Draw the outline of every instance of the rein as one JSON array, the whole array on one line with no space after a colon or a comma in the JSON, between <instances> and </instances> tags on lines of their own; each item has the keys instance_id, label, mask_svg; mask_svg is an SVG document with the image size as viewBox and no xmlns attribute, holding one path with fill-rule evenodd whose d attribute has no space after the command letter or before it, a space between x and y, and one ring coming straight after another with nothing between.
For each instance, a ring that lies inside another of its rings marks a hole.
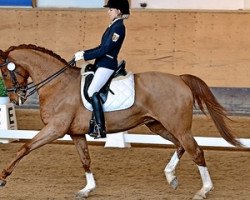
<instances>
[{"instance_id":1,"label":"rein","mask_svg":"<svg viewBox=\"0 0 250 200\"><path fill-rule=\"evenodd\" d=\"M11 76L11 80L13 84L14 87L12 88L7 88L7 91L8 93L13 92L17 93L17 91L21 91L26 93L29 90L31 90L25 97L21 96L19 97L26 99L33 94L43 87L45 85L61 74L70 66L75 66L75 59L70 60L64 67L50 76L44 80L32 86L30 86L33 82L27 84L27 85L20 87L18 82L17 81L16 76L15 74L19 75L23 77L21 74L15 71L15 64L6 59L5 63L1 64L0 67L6 66L7 65L8 70ZM10 65L12 66L9 66Z\"/></svg>"},{"instance_id":2,"label":"rein","mask_svg":"<svg viewBox=\"0 0 250 200\"><path fill-rule=\"evenodd\" d=\"M27 87L26 92L27 91L32 89L34 90L30 91L28 95L26 95L26 98L30 96L36 92L45 85L61 74L70 66L75 66L75 59L70 60L62 69L61 69L50 76L44 80L30 87ZM33 83L30 83L26 85L28 86L30 84L32 84Z\"/></svg>"}]
</instances>

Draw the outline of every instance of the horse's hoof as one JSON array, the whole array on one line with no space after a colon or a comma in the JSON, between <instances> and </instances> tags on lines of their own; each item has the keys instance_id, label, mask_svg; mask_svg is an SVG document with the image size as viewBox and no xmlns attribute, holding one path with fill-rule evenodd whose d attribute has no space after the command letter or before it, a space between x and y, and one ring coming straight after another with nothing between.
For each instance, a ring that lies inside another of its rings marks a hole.
<instances>
[{"instance_id":1,"label":"horse's hoof","mask_svg":"<svg viewBox=\"0 0 250 200\"><path fill-rule=\"evenodd\" d=\"M84 200L88 198L86 197L84 197L80 195L76 194L75 199L76 200Z\"/></svg>"},{"instance_id":2,"label":"horse's hoof","mask_svg":"<svg viewBox=\"0 0 250 200\"><path fill-rule=\"evenodd\" d=\"M176 176L170 183L170 185L171 185L173 189L177 189L178 185L178 181Z\"/></svg>"},{"instance_id":3,"label":"horse's hoof","mask_svg":"<svg viewBox=\"0 0 250 200\"><path fill-rule=\"evenodd\" d=\"M206 197L206 195L204 194L202 194L198 192L199 193L196 193L192 200L199 200L207 198Z\"/></svg>"},{"instance_id":4,"label":"horse's hoof","mask_svg":"<svg viewBox=\"0 0 250 200\"><path fill-rule=\"evenodd\" d=\"M3 188L6 184L6 180L0 180L0 188Z\"/></svg>"},{"instance_id":5,"label":"horse's hoof","mask_svg":"<svg viewBox=\"0 0 250 200\"><path fill-rule=\"evenodd\" d=\"M79 191L76 195L75 198L77 200L83 200L87 199L88 195L88 192Z\"/></svg>"},{"instance_id":6,"label":"horse's hoof","mask_svg":"<svg viewBox=\"0 0 250 200\"><path fill-rule=\"evenodd\" d=\"M76 195L75 200L86 200L87 198L88 197L84 197L82 196Z\"/></svg>"}]
</instances>

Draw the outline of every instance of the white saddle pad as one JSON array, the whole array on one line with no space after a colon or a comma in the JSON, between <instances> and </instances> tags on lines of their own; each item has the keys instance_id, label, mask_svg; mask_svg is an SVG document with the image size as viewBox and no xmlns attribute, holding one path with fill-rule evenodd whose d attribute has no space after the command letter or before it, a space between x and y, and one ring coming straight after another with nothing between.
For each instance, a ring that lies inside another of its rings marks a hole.
<instances>
[{"instance_id":1,"label":"white saddle pad","mask_svg":"<svg viewBox=\"0 0 250 200\"><path fill-rule=\"evenodd\" d=\"M112 80L110 87L111 91L115 93L113 94L110 92L108 92L108 96L106 101L103 105L103 111L106 112L120 110L126 109L130 107L134 104L135 97L134 80L134 74L130 73L129 73L125 76L120 76ZM92 111L92 106L85 98L83 93L83 89L85 81L85 77L83 73L81 83L81 95L84 106L89 110Z\"/></svg>"}]
</instances>

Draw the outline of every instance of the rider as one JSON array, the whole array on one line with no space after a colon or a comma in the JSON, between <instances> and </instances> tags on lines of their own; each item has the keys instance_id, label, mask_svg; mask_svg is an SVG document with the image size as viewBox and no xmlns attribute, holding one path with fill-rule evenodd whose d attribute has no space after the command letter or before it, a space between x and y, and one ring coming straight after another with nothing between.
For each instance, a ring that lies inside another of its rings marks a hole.
<instances>
[{"instance_id":1,"label":"rider","mask_svg":"<svg viewBox=\"0 0 250 200\"><path fill-rule=\"evenodd\" d=\"M110 0L103 6L108 8L108 14L110 18L111 22L106 30L103 35L101 40L101 44L97 47L89 50L79 51L74 54L75 62L83 59L86 61L90 60L95 59L95 63L94 63L97 68L93 79L90 85L88 90L88 94L90 98L93 109L93 114L95 121L90 119L89 135L96 138L106 138L106 132L104 115L101 100L99 94L100 89L105 85L111 76L114 72L118 64L117 57L123 43L125 36L125 26L122 20L128 18L130 14L129 8L129 4L128 0Z\"/></svg>"}]
</instances>

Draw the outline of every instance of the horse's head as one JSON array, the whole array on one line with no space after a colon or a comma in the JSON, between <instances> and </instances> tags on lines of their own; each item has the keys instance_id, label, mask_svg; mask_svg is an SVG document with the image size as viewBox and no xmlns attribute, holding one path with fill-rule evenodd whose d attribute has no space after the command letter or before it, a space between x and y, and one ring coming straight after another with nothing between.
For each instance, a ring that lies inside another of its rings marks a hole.
<instances>
[{"instance_id":1,"label":"horse's head","mask_svg":"<svg viewBox=\"0 0 250 200\"><path fill-rule=\"evenodd\" d=\"M29 74L23 67L15 63L15 61L8 56L9 52L4 52L0 49L0 67L2 75L5 85L7 89L7 92L11 102L15 103L17 105L23 104L25 102L26 98L26 91Z\"/></svg>"},{"instance_id":2,"label":"horse's head","mask_svg":"<svg viewBox=\"0 0 250 200\"><path fill-rule=\"evenodd\" d=\"M29 96L36 92L59 75L63 73L66 69L74 63L74 58L69 63L58 55L52 51L45 48L30 44L22 44L18 46L12 46L4 52L0 50L0 65L1 70L8 93L10 100L14 103L18 105L23 103L26 99ZM27 84L29 76L35 84L33 85ZM26 94L29 89L34 89L27 94ZM75 76L78 76L77 72ZM66 82L63 83L66 85Z\"/></svg>"}]
</instances>

